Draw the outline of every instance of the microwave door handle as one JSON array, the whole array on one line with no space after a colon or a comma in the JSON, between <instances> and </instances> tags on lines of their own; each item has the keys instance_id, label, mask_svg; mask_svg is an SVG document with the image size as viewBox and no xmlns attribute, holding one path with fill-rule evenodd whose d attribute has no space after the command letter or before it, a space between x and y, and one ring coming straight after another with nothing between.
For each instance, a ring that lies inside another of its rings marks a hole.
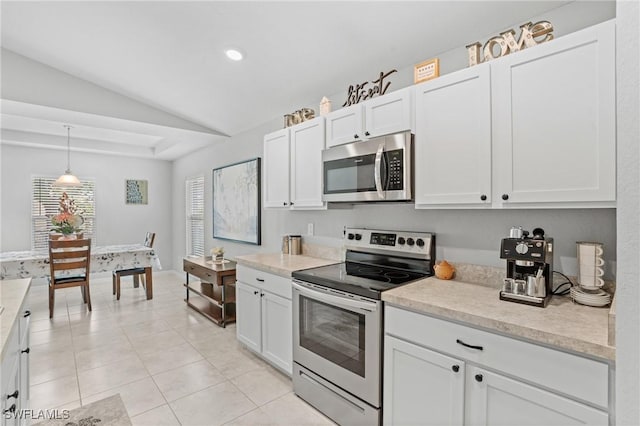
<instances>
[{"instance_id":1,"label":"microwave door handle","mask_svg":"<svg viewBox=\"0 0 640 426\"><path fill-rule=\"evenodd\" d=\"M372 312L377 312L377 304L369 302L356 300L351 300L338 296L324 294L320 292L308 289L293 281L292 283L294 290L298 291L301 294L314 299L336 306L342 307L351 310L357 309Z\"/></svg>"},{"instance_id":2,"label":"microwave door handle","mask_svg":"<svg viewBox=\"0 0 640 426\"><path fill-rule=\"evenodd\" d=\"M384 149L384 144L380 144L377 150L375 158L375 168L374 166L375 183L378 196L381 200L385 198L382 184L381 171L382 161L382 157Z\"/></svg>"}]
</instances>

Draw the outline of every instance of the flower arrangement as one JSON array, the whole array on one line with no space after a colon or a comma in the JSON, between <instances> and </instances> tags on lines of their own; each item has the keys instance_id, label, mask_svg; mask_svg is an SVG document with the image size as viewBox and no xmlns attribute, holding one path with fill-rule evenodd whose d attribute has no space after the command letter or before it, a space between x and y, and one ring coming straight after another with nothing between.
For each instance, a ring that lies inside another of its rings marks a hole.
<instances>
[{"instance_id":1,"label":"flower arrangement","mask_svg":"<svg viewBox=\"0 0 640 426\"><path fill-rule=\"evenodd\" d=\"M59 202L59 214L58 214L52 218L53 231L61 233L64 235L68 235L80 231L80 227L83 225L84 221L83 217L77 213L77 208L73 199L69 198L66 192L63 192Z\"/></svg>"}]
</instances>

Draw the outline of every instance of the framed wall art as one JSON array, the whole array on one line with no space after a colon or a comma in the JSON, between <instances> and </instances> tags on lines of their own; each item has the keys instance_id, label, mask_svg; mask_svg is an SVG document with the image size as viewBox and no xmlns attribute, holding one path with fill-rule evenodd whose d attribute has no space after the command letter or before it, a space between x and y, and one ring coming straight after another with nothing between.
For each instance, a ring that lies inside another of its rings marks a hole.
<instances>
[{"instance_id":1,"label":"framed wall art","mask_svg":"<svg viewBox=\"0 0 640 426\"><path fill-rule=\"evenodd\" d=\"M222 239L258 245L261 245L261 206L260 157L214 169L213 170L213 238Z\"/></svg>"},{"instance_id":2,"label":"framed wall art","mask_svg":"<svg viewBox=\"0 0 640 426\"><path fill-rule=\"evenodd\" d=\"M148 205L148 180L141 180L127 179L125 183L125 203L129 204Z\"/></svg>"},{"instance_id":3,"label":"framed wall art","mask_svg":"<svg viewBox=\"0 0 640 426\"><path fill-rule=\"evenodd\" d=\"M439 76L439 58L435 58L420 63L414 66L414 83L418 83L426 81L435 78Z\"/></svg>"}]
</instances>

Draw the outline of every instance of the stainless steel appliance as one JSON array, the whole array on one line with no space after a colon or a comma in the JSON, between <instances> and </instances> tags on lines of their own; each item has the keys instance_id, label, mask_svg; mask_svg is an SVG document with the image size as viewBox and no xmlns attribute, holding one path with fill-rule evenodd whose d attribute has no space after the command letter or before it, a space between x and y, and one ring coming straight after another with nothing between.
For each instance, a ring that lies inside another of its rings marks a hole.
<instances>
[{"instance_id":1,"label":"stainless steel appliance","mask_svg":"<svg viewBox=\"0 0 640 426\"><path fill-rule=\"evenodd\" d=\"M431 275L435 251L435 235L430 233L385 231L362 229L345 229L346 262L293 273L293 381L295 393L339 424L353 424L372 425L380 423L382 402L381 394L383 325L382 292Z\"/></svg>"},{"instance_id":2,"label":"stainless steel appliance","mask_svg":"<svg viewBox=\"0 0 640 426\"><path fill-rule=\"evenodd\" d=\"M531 238L528 231L522 231L520 228L511 228L510 237L502 239L500 251L500 257L507 260L507 267L504 285L499 297L504 300L541 307L546 307L552 295L553 253L553 238L546 238L542 228L534 228ZM517 237L513 237L515 229L520 229Z\"/></svg>"},{"instance_id":3,"label":"stainless steel appliance","mask_svg":"<svg viewBox=\"0 0 640 426\"><path fill-rule=\"evenodd\" d=\"M353 143L329 148L322 152L323 170L323 200L330 202L389 201L407 201L412 199L412 133L406 132L373 138L367 141Z\"/></svg>"}]
</instances>

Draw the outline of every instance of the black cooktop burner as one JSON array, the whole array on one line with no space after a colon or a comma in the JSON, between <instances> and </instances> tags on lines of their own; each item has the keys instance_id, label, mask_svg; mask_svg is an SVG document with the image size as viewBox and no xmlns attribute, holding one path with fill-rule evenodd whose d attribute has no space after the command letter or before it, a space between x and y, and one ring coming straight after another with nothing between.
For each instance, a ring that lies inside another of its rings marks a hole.
<instances>
[{"instance_id":1,"label":"black cooktop burner","mask_svg":"<svg viewBox=\"0 0 640 426\"><path fill-rule=\"evenodd\" d=\"M380 299L382 291L388 290L407 283L431 275L420 271L411 271L367 265L351 262L337 264L293 272L293 278L312 283L374 299Z\"/></svg>"}]
</instances>

